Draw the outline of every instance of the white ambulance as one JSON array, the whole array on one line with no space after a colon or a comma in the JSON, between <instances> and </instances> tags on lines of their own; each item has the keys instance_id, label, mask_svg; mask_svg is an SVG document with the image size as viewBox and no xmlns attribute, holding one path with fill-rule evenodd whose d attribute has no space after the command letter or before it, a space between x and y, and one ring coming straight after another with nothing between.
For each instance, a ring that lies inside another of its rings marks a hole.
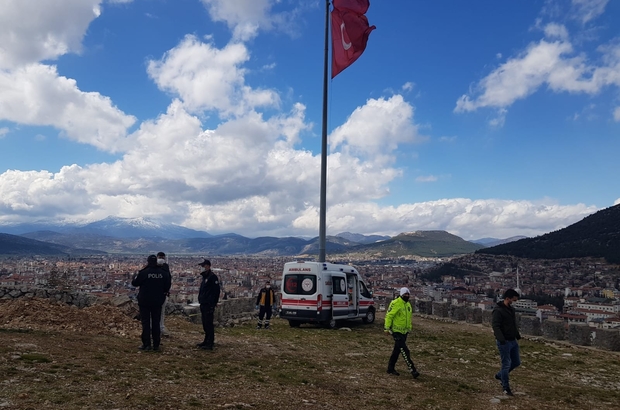
<instances>
[{"instance_id":1,"label":"white ambulance","mask_svg":"<svg viewBox=\"0 0 620 410\"><path fill-rule=\"evenodd\" d=\"M288 320L291 327L297 327L303 323L315 323L331 328L336 328L338 321L361 318L364 323L373 323L375 319L375 308L372 296L358 271L353 266L320 262L289 262L284 265L281 287L281 301L280 317Z\"/></svg>"}]
</instances>

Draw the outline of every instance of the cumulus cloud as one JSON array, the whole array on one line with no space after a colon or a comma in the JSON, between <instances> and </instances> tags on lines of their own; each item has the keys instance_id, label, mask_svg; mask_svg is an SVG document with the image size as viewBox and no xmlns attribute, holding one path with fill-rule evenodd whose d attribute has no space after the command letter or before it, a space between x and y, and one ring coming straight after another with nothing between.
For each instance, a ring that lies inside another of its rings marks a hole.
<instances>
[{"instance_id":1,"label":"cumulus cloud","mask_svg":"<svg viewBox=\"0 0 620 410\"><path fill-rule=\"evenodd\" d=\"M615 121L620 122L620 107L616 107L614 110L613 115Z\"/></svg>"},{"instance_id":2,"label":"cumulus cloud","mask_svg":"<svg viewBox=\"0 0 620 410\"><path fill-rule=\"evenodd\" d=\"M75 80L58 75L56 67L38 64L32 64L12 71L0 71L0 119L28 125L47 125L60 129L65 137L78 142L90 144L102 150L114 152L124 149L126 131L135 121L135 117L126 115L113 105L110 99L96 92L82 92L78 88Z\"/></svg>"},{"instance_id":3,"label":"cumulus cloud","mask_svg":"<svg viewBox=\"0 0 620 410\"><path fill-rule=\"evenodd\" d=\"M5 135L9 133L9 128L5 127L1 127L3 128L0 128L0 139L4 137Z\"/></svg>"},{"instance_id":4,"label":"cumulus cloud","mask_svg":"<svg viewBox=\"0 0 620 410\"><path fill-rule=\"evenodd\" d=\"M246 72L241 66L249 59L249 53L245 45L240 43L230 43L220 50L212 44L200 42L195 36L188 35L179 45L166 53L161 60L151 60L148 65L148 74L162 90L169 92L182 100L187 109L193 112L198 112L204 110L217 110L224 116L234 114L238 115L256 107L275 106L279 105L279 97L273 90L253 89L245 84L244 76Z\"/></svg>"},{"instance_id":5,"label":"cumulus cloud","mask_svg":"<svg viewBox=\"0 0 620 410\"><path fill-rule=\"evenodd\" d=\"M551 41L544 39L536 43L531 43L524 52L506 62L494 70L477 84L471 93L464 95L457 100L454 112L471 112L483 107L500 108L500 114L495 121L495 125L502 125L506 113L505 109L518 100L526 98L545 85L554 92L561 92L595 94L607 86L620 86L620 47L617 41L612 41L610 44L599 46L598 51L602 54L600 66L591 64L583 54L576 53L572 44L566 40ZM563 37L563 31L556 25L547 25L546 33L552 32L555 37Z\"/></svg>"},{"instance_id":6,"label":"cumulus cloud","mask_svg":"<svg viewBox=\"0 0 620 410\"><path fill-rule=\"evenodd\" d=\"M53 1L25 0L3 0L0 10L0 69L10 69L31 63L47 60L52 60L64 54L71 52L80 52L82 39L87 28L91 21L100 15L99 5L102 0L57 0Z\"/></svg>"},{"instance_id":7,"label":"cumulus cloud","mask_svg":"<svg viewBox=\"0 0 620 410\"><path fill-rule=\"evenodd\" d=\"M312 4L301 4L289 11L275 12L271 9L273 5L279 3L279 1L267 0L201 0L207 9L213 21L220 21L226 23L233 33L233 41L247 41L255 37L260 30L269 30L276 29L287 33L292 36L296 35L295 25L300 24L302 15L304 8L312 7Z\"/></svg>"},{"instance_id":8,"label":"cumulus cloud","mask_svg":"<svg viewBox=\"0 0 620 410\"><path fill-rule=\"evenodd\" d=\"M400 95L395 95L387 99L370 99L364 106L356 108L344 124L336 128L330 136L331 150L342 148L344 152L354 155L362 155L367 158L372 157L381 161L390 160L389 156L400 144L421 142L427 139L419 133L419 126L413 122L414 108ZM384 120L389 117L389 121Z\"/></svg>"}]
</instances>

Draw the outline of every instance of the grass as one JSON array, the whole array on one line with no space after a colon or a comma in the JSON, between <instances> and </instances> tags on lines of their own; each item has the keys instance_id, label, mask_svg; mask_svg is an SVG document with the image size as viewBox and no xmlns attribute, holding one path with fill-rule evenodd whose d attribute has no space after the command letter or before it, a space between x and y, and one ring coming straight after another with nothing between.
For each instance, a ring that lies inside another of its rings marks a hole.
<instances>
[{"instance_id":1,"label":"grass","mask_svg":"<svg viewBox=\"0 0 620 410\"><path fill-rule=\"evenodd\" d=\"M522 365L510 376L517 397L500 400L501 386L493 377L500 363L490 329L482 326L443 322L414 316L414 329L408 340L413 359L422 375L416 381L407 375L401 358L397 364L401 377L388 376L385 372L392 345L391 338L382 332L382 319L373 325L347 324L351 330L327 330L308 325L293 330L286 322L276 319L272 321L273 331L254 330L254 324L216 329L216 348L213 352L198 350L192 346L202 340L199 326L174 317L166 321L172 337L164 339L161 353L138 351L139 339L68 332L28 331L0 329L0 406L15 409L195 409L199 408L288 409L384 409L388 408L471 409L508 407L515 409L617 409L620 396L620 358L618 354L539 340L521 340Z\"/></svg>"}]
</instances>

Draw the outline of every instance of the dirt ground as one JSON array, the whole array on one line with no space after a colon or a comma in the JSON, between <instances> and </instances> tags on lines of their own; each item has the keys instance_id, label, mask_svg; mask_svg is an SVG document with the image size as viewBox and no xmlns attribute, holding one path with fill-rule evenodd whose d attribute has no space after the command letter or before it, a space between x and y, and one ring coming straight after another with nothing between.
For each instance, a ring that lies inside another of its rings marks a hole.
<instances>
[{"instance_id":1,"label":"dirt ground","mask_svg":"<svg viewBox=\"0 0 620 410\"><path fill-rule=\"evenodd\" d=\"M171 336L163 339L161 352L138 352L140 323L112 306L101 306L79 309L46 300L0 301L0 409L186 409L209 408L258 409L393 409L423 408L428 409L558 409L617 409L620 402L620 357L616 354L564 345L541 340L521 340L523 365L511 375L516 397L507 399L501 395L501 388L493 376L499 363L490 328L414 317L414 329L408 341L413 359L422 375L416 380L406 373L402 358L396 365L402 376L388 376L385 371L392 344L391 338L383 333L381 316L372 326L350 321L339 330L329 330L307 325L294 329L280 319L273 320L273 330L256 330L253 322L230 328L216 328L216 348L213 352L196 349L195 344L202 340L201 327L177 316L165 319Z\"/></svg>"}]
</instances>

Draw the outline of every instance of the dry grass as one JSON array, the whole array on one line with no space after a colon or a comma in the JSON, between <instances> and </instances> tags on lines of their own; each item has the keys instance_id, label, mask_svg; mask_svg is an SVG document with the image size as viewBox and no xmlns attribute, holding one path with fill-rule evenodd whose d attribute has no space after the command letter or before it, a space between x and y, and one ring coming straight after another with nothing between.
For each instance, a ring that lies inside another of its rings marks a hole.
<instances>
[{"instance_id":1,"label":"dry grass","mask_svg":"<svg viewBox=\"0 0 620 410\"><path fill-rule=\"evenodd\" d=\"M523 365L511 376L517 397L497 400L502 390L493 376L500 362L490 330L485 327L443 322L415 317L413 334L408 343L422 377L415 381L403 371L398 378L384 373L392 345L391 338L382 333L382 318L373 325L349 324L351 330L328 330L310 326L294 329L276 318L271 331L254 329L254 324L216 330L216 348L213 352L198 350L192 346L202 340L199 326L175 317L166 321L172 337L164 339L162 352L138 352L139 339L133 336L82 331L7 328L0 321L0 408L21 409L192 409L207 408L272 409L389 409L393 408L458 409L504 408L523 409L617 409L620 402L620 358L617 354L540 341L521 340ZM400 358L396 368L405 369Z\"/></svg>"}]
</instances>

